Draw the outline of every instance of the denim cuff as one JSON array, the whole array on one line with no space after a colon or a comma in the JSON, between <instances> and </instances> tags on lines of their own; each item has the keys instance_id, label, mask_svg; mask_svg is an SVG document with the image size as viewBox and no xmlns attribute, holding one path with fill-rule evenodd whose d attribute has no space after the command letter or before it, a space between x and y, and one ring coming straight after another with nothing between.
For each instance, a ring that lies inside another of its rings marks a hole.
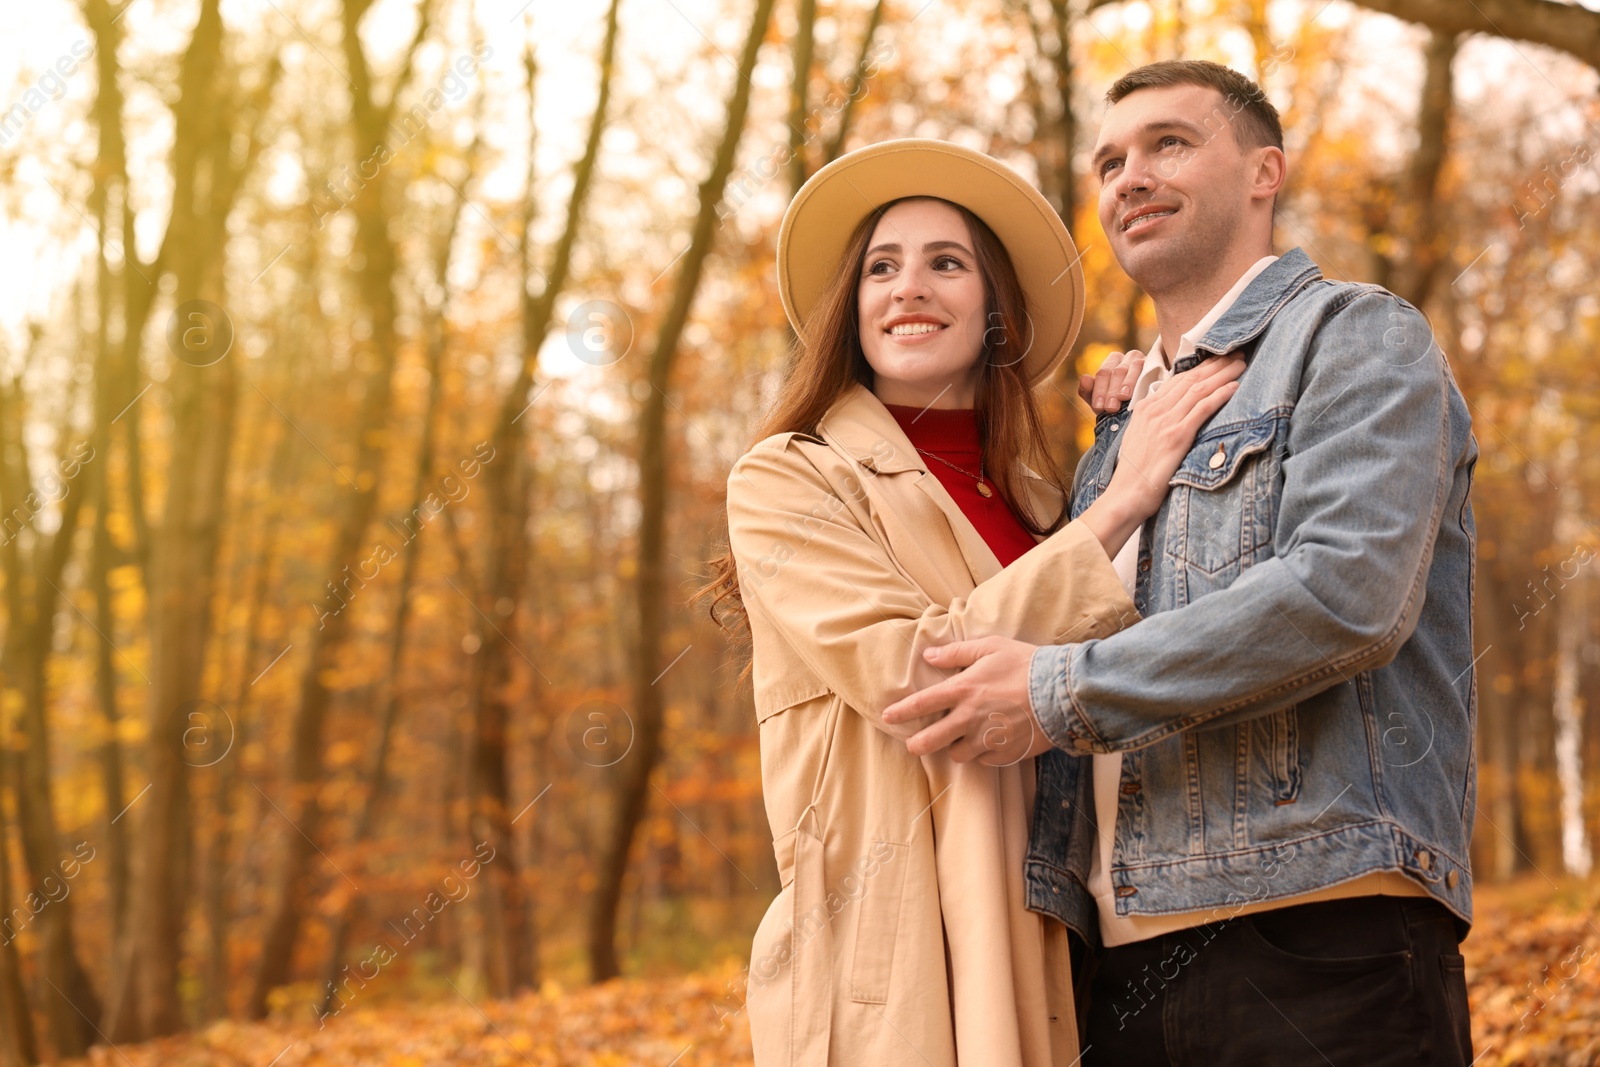
<instances>
[{"instance_id":1,"label":"denim cuff","mask_svg":"<svg viewBox=\"0 0 1600 1067\"><path fill-rule=\"evenodd\" d=\"M1059 748L1064 748L1067 735L1068 713L1063 707L1065 671L1071 645L1049 645L1036 648L1030 660L1029 697L1034 715L1041 728L1052 744Z\"/></svg>"},{"instance_id":2,"label":"denim cuff","mask_svg":"<svg viewBox=\"0 0 1600 1067\"><path fill-rule=\"evenodd\" d=\"M1098 739L1071 699L1069 673L1073 652L1079 645L1053 645L1037 647L1030 660L1029 697L1033 713L1043 732L1056 748L1079 755L1087 755L1106 750L1096 746Z\"/></svg>"}]
</instances>

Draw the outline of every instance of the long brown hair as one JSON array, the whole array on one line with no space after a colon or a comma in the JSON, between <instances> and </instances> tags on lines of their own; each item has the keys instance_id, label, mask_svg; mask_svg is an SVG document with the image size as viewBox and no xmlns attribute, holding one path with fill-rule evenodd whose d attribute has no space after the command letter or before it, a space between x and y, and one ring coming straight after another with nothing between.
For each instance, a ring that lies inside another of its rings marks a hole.
<instances>
[{"instance_id":1,"label":"long brown hair","mask_svg":"<svg viewBox=\"0 0 1600 1067\"><path fill-rule=\"evenodd\" d=\"M836 272L813 310L808 326L811 344L797 337L791 349L789 370L778 396L754 432L752 444L786 431L814 434L823 415L857 383L871 390L875 377L861 347L858 286L869 242L882 216L897 204L917 200L934 200L955 208L967 226L986 296L986 322L975 407L985 469L1003 501L1029 531L1040 535L1058 530L1066 518L1066 487L1050 452L1035 399L1024 374L1023 355L1031 341L1026 298L1006 248L985 223L965 207L934 197L906 197L881 205L856 225ZM694 602L710 597L709 614L721 629L735 637L748 638L749 630L741 599L733 553L727 549L709 561L711 580L693 595ZM1022 487L1024 463L1061 492L1064 504L1055 516L1036 516Z\"/></svg>"}]
</instances>

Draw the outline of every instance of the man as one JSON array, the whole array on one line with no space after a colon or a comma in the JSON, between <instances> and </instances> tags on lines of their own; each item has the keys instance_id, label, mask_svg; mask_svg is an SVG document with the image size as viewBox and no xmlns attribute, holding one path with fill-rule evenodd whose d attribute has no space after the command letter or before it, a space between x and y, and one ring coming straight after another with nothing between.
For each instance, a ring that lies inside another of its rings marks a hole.
<instances>
[{"instance_id":1,"label":"man","mask_svg":"<svg viewBox=\"0 0 1600 1067\"><path fill-rule=\"evenodd\" d=\"M1278 114L1252 80L1217 64L1173 60L1135 70L1113 85L1095 154L1100 221L1122 266L1153 300L1160 336L1129 389L1130 415L1098 383L1096 441L1076 472L1071 514L1079 515L1110 482L1122 429L1142 398L1201 359L1238 350L1249 361L1239 391L1200 434L1159 512L1114 562L1144 619L1107 639L1039 648L995 637L929 649L930 662L961 673L886 709L890 722L950 710L907 742L913 754L951 746L955 759L1041 757L1027 875L1030 907L1056 916L1090 943L1085 1064L1470 1063L1470 1038L1460 941L1472 919L1468 850L1475 796L1472 612L1474 533L1468 494L1477 451L1464 402L1420 312L1380 287L1327 281L1299 249L1271 256L1274 202L1287 176Z\"/></svg>"}]
</instances>

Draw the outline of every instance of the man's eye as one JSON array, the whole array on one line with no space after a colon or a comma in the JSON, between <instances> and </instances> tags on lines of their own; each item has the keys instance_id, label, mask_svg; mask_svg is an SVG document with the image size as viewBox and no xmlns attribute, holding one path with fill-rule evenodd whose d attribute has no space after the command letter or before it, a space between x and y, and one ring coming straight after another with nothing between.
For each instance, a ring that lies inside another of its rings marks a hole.
<instances>
[{"instance_id":1,"label":"man's eye","mask_svg":"<svg viewBox=\"0 0 1600 1067\"><path fill-rule=\"evenodd\" d=\"M1173 145L1184 145L1185 143L1182 139L1176 136L1166 136L1161 141L1161 147L1167 147Z\"/></svg>"},{"instance_id":2,"label":"man's eye","mask_svg":"<svg viewBox=\"0 0 1600 1067\"><path fill-rule=\"evenodd\" d=\"M1118 161L1114 160L1108 160L1102 164L1099 173L1103 179L1108 173L1118 165Z\"/></svg>"}]
</instances>

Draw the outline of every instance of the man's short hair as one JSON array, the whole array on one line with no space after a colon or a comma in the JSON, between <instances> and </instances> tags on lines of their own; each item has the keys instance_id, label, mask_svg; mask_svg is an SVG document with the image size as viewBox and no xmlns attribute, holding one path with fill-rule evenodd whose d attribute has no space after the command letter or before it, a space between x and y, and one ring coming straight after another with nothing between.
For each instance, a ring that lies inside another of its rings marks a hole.
<instances>
[{"instance_id":1,"label":"man's short hair","mask_svg":"<svg viewBox=\"0 0 1600 1067\"><path fill-rule=\"evenodd\" d=\"M1106 93L1108 104L1115 104L1138 89L1191 85L1216 89L1235 112L1232 122L1236 138L1242 148L1270 146L1283 150L1283 136L1279 113L1256 82L1231 68L1207 60L1165 60L1137 68L1116 81Z\"/></svg>"}]
</instances>

